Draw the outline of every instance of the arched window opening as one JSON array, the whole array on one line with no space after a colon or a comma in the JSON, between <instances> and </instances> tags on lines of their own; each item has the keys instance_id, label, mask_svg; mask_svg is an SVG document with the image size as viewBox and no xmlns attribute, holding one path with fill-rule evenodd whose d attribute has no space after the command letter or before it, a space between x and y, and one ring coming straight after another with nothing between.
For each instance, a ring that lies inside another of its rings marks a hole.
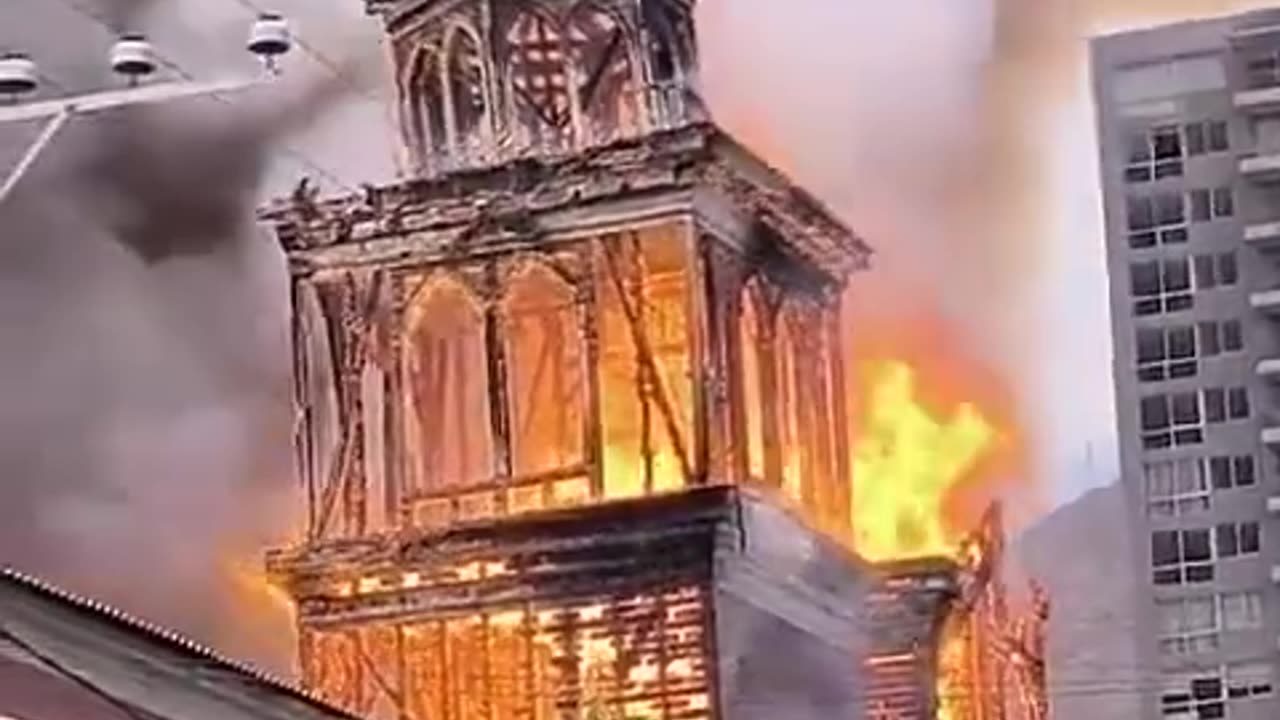
<instances>
[{"instance_id":1,"label":"arched window opening","mask_svg":"<svg viewBox=\"0 0 1280 720\"><path fill-rule=\"evenodd\" d=\"M419 493L432 495L490 480L493 458L483 315L464 287L454 280L439 277L422 290L409 309L407 323L406 383L409 387L406 432L414 484Z\"/></svg>"},{"instance_id":2,"label":"arched window opening","mask_svg":"<svg viewBox=\"0 0 1280 720\"><path fill-rule=\"evenodd\" d=\"M589 3L576 7L568 22L568 33L579 100L588 134L594 140L606 139L619 135L625 135L638 129L631 57L632 37L615 17Z\"/></svg>"},{"instance_id":3,"label":"arched window opening","mask_svg":"<svg viewBox=\"0 0 1280 720\"><path fill-rule=\"evenodd\" d=\"M529 264L512 282L503 306L507 361L514 474L518 477L533 475L580 464L583 460L583 420L585 412L585 388L582 349L579 337L577 314L572 288L553 272L541 264Z\"/></svg>"},{"instance_id":4,"label":"arched window opening","mask_svg":"<svg viewBox=\"0 0 1280 720\"><path fill-rule=\"evenodd\" d=\"M685 20L655 3L644 4L644 18L647 30L647 46L644 60L647 66L646 104L650 113L650 122L660 127L682 123L689 113L685 72L692 66L691 58L692 48L686 37Z\"/></svg>"},{"instance_id":5,"label":"arched window opening","mask_svg":"<svg viewBox=\"0 0 1280 720\"><path fill-rule=\"evenodd\" d=\"M411 126L415 135L409 142L422 155L431 155L444 151L447 146L447 132L445 120L445 94L438 62L438 54L432 51L424 50L417 55L409 80L411 104L410 110Z\"/></svg>"},{"instance_id":6,"label":"arched window opening","mask_svg":"<svg viewBox=\"0 0 1280 720\"><path fill-rule=\"evenodd\" d=\"M570 130L571 113L562 34L553 20L540 12L522 12L510 27L506 37L513 109L517 126L528 134L531 141L540 142L566 139Z\"/></svg>"},{"instance_id":7,"label":"arched window opening","mask_svg":"<svg viewBox=\"0 0 1280 720\"><path fill-rule=\"evenodd\" d=\"M682 35L682 21L680 17L669 10L654 4L645 4L644 9L645 26L648 30L648 61L650 68L650 80L655 83L669 83L677 80L683 73L684 69L690 67L689 56L690 52Z\"/></svg>"},{"instance_id":8,"label":"arched window opening","mask_svg":"<svg viewBox=\"0 0 1280 720\"><path fill-rule=\"evenodd\" d=\"M447 68L446 79L452 111L453 145L459 148L468 147L478 140L487 113L487 102L484 78L483 59L479 43L469 31L457 27L448 41L446 56Z\"/></svg>"}]
</instances>

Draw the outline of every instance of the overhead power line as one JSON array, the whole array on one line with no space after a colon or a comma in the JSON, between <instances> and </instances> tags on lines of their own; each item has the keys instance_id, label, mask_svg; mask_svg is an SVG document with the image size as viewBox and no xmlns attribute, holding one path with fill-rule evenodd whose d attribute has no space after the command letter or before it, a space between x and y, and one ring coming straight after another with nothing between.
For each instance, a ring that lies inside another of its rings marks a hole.
<instances>
[{"instance_id":1,"label":"overhead power line","mask_svg":"<svg viewBox=\"0 0 1280 720\"><path fill-rule=\"evenodd\" d=\"M279 147L282 153L292 158L308 170L332 184L348 192L355 192L355 187L341 179L338 174L327 169L304 152L297 149L286 143L280 143ZM78 0L58 0L67 8L105 29L108 33L115 34L116 30L108 18L86 7ZM195 77L176 61L157 50L153 54L158 64L186 81L195 81ZM221 95L214 94L209 97L230 107L236 105L233 101Z\"/></svg>"}]
</instances>

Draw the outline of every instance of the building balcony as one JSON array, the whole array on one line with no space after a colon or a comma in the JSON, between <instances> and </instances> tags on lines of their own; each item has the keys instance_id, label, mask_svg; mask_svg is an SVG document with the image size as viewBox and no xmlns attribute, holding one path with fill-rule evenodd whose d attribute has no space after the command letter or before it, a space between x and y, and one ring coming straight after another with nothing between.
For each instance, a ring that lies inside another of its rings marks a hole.
<instances>
[{"instance_id":1,"label":"building balcony","mask_svg":"<svg viewBox=\"0 0 1280 720\"><path fill-rule=\"evenodd\" d=\"M1269 358L1261 360L1257 365L1256 370L1257 374L1262 378L1276 382L1280 382L1280 358Z\"/></svg>"},{"instance_id":2,"label":"building balcony","mask_svg":"<svg viewBox=\"0 0 1280 720\"><path fill-rule=\"evenodd\" d=\"M1232 46L1239 48L1247 48L1252 45L1262 44L1267 45L1276 40L1280 40L1280 16L1263 18L1261 22L1254 23L1233 29L1228 35L1228 39Z\"/></svg>"},{"instance_id":3,"label":"building balcony","mask_svg":"<svg viewBox=\"0 0 1280 720\"><path fill-rule=\"evenodd\" d=\"M1280 113L1280 84L1279 84L1236 92L1234 96L1234 104L1237 110L1249 114L1271 114Z\"/></svg>"},{"instance_id":4,"label":"building balcony","mask_svg":"<svg viewBox=\"0 0 1280 720\"><path fill-rule=\"evenodd\" d=\"M1252 293L1249 297L1250 306L1254 309L1269 316L1280 317L1280 289L1266 290Z\"/></svg>"},{"instance_id":5,"label":"building balcony","mask_svg":"<svg viewBox=\"0 0 1280 720\"><path fill-rule=\"evenodd\" d=\"M1243 235L1246 243L1264 251L1280 251L1280 220L1271 222L1256 223L1245 226Z\"/></svg>"},{"instance_id":6,"label":"building balcony","mask_svg":"<svg viewBox=\"0 0 1280 720\"><path fill-rule=\"evenodd\" d=\"M1280 151L1266 153L1242 157L1239 162L1239 171L1241 175L1255 182L1262 183L1272 183L1280 181Z\"/></svg>"},{"instance_id":7,"label":"building balcony","mask_svg":"<svg viewBox=\"0 0 1280 720\"><path fill-rule=\"evenodd\" d=\"M1273 424L1262 429L1261 434L1261 440L1263 444L1273 449L1280 449L1280 425Z\"/></svg>"}]
</instances>

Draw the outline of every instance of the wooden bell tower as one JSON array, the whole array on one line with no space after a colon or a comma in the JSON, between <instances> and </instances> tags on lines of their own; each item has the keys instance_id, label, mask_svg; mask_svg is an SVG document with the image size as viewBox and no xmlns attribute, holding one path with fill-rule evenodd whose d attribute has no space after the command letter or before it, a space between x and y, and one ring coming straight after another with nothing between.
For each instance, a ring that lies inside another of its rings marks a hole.
<instances>
[{"instance_id":1,"label":"wooden bell tower","mask_svg":"<svg viewBox=\"0 0 1280 720\"><path fill-rule=\"evenodd\" d=\"M294 315L297 463L309 510L306 540L271 554L270 568L297 603L304 675L314 688L359 713L419 720L561 720L565 718L860 719L861 602L869 571L846 547L852 516L839 300L850 273L865 266L870 250L824 206L714 125L698 99L693 4L685 0L368 0L384 23L393 49L401 137L415 177L340 199L295 197L264 210L289 258Z\"/></svg>"}]
</instances>

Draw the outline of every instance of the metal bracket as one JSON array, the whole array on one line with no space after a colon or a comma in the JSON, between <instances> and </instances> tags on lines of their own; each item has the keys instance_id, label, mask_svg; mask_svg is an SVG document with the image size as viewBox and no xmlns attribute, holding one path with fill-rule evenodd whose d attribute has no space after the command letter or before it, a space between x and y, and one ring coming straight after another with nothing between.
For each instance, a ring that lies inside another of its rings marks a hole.
<instances>
[{"instance_id":1,"label":"metal bracket","mask_svg":"<svg viewBox=\"0 0 1280 720\"><path fill-rule=\"evenodd\" d=\"M0 203L3 203L29 169L33 166L40 153L49 145L55 135L70 118L71 114L70 110L61 112L46 123L40 134L27 150L0 187Z\"/></svg>"},{"instance_id":2,"label":"metal bracket","mask_svg":"<svg viewBox=\"0 0 1280 720\"><path fill-rule=\"evenodd\" d=\"M168 83L101 92L82 96L31 103L12 107L0 108L0 123L25 121L50 118L38 136L0 186L0 203L4 202L51 142L57 133L73 115L83 115L98 111L129 105L160 102L187 97L239 91L257 85L264 81L259 79L247 80L235 80L199 83L193 82Z\"/></svg>"}]
</instances>

